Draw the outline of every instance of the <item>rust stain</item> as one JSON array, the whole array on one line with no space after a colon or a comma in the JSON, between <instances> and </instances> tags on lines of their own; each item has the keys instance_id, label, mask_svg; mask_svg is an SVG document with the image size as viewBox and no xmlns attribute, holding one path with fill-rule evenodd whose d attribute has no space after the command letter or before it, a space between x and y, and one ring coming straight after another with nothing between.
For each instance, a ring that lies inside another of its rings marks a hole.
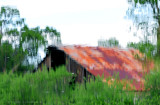
<instances>
[{"instance_id":1,"label":"rust stain","mask_svg":"<svg viewBox=\"0 0 160 105\"><path fill-rule=\"evenodd\" d=\"M134 82L129 84L131 86L136 88L136 90L141 90L144 88L144 84L143 73L144 75L147 70L144 70L143 65L142 67L142 62L134 58L137 54L139 57L143 57L145 56L138 51L139 50L129 49L127 50L115 48L94 47L90 47L86 46L85 47L79 46L64 46L59 48L69 55L74 59L80 64L88 70L92 75L97 76L102 76L103 74L104 78L105 78L113 76L115 73L119 73L119 76L120 80L125 79L130 80L134 80ZM104 79L103 81L105 81Z\"/></svg>"}]
</instances>

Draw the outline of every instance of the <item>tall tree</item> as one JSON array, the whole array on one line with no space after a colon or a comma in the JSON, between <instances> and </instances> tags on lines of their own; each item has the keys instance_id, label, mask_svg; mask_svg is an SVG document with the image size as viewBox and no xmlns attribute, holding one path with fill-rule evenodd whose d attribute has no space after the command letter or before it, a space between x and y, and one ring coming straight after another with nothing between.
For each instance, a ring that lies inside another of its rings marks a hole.
<instances>
[{"instance_id":1,"label":"tall tree","mask_svg":"<svg viewBox=\"0 0 160 105\"><path fill-rule=\"evenodd\" d=\"M128 3L131 4L131 7L128 9L127 14L128 17L134 20L134 24L136 24L137 28L141 28L143 31L144 29L145 37L147 40L147 37L151 35L156 34L157 44L157 55L160 56L160 26L159 28L160 22L160 6L157 4L159 4L159 0L128 0ZM153 26L153 23L152 26L149 26L149 23L150 21L155 22ZM151 20L149 20L150 17L148 16L152 16L153 19ZM146 14L144 15L142 17L142 14ZM136 12L140 12L139 14ZM151 12L150 10L151 8ZM146 9L147 8L149 9ZM153 29L150 29L151 28Z\"/></svg>"},{"instance_id":2,"label":"tall tree","mask_svg":"<svg viewBox=\"0 0 160 105\"><path fill-rule=\"evenodd\" d=\"M38 50L41 46L45 46L48 45L47 36L50 35L50 37L54 37L55 36L59 38L60 38L60 33L51 27L47 27L43 30L38 27L33 28L29 28L25 23L23 18L20 18L20 14L18 9L7 6L5 7L1 7L0 16L0 71L6 72L4 71L9 70L16 71L20 66L25 65L30 66L29 62L34 59L34 62L38 62L38 58L37 60L38 54ZM4 38L6 40L1 40Z\"/></svg>"},{"instance_id":3,"label":"tall tree","mask_svg":"<svg viewBox=\"0 0 160 105\"><path fill-rule=\"evenodd\" d=\"M0 14L0 52L1 60L0 64L1 66L1 70L6 71L6 69L11 69L12 67L14 68L20 60L13 61L17 58L14 57L18 57L22 58L23 54L22 56L22 53L20 57L20 51L19 53L20 49L19 48L15 48L18 40L16 39L19 37L19 33L18 28L22 27L22 26L24 23L24 19L22 18L20 18L19 10L15 9L17 8L12 8L8 6L3 6L5 7L1 7ZM3 45L2 42L3 41L5 40L2 40L2 38L8 39L4 41L6 42L3 42ZM14 50L13 48L14 45Z\"/></svg>"}]
</instances>

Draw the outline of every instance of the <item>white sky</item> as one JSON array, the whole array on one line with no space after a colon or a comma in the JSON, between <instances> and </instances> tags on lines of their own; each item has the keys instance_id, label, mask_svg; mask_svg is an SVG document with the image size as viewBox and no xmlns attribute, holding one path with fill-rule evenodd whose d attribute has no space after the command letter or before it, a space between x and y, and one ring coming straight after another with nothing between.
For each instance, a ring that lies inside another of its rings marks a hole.
<instances>
[{"instance_id":1,"label":"white sky","mask_svg":"<svg viewBox=\"0 0 160 105\"><path fill-rule=\"evenodd\" d=\"M48 25L53 27L60 31L63 45L64 44L78 44L96 46L98 43L98 39L108 39L111 37L116 37L119 41L122 46L126 46L127 42L130 41L134 41L139 39L134 37L133 37L132 33L128 33L130 22L124 19L124 17L126 14L126 10L128 9L128 5L126 0L72 0L0 0L0 6L5 5L11 5L17 7L20 11L21 17L27 18L26 19L26 23L30 26L28 27L34 27L39 26L43 28Z\"/></svg>"}]
</instances>

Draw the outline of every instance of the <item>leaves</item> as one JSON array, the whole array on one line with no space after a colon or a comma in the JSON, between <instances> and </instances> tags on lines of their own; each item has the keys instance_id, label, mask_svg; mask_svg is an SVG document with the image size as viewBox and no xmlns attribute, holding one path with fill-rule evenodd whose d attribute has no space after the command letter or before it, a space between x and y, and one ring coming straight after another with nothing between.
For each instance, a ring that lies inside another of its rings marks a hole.
<instances>
[{"instance_id":1,"label":"leaves","mask_svg":"<svg viewBox=\"0 0 160 105\"><path fill-rule=\"evenodd\" d=\"M57 31L57 30L52 28L52 27L47 26L43 31L47 34L51 34L49 35L53 37L54 35L58 37L60 37L60 33L58 32Z\"/></svg>"},{"instance_id":2,"label":"leaves","mask_svg":"<svg viewBox=\"0 0 160 105\"><path fill-rule=\"evenodd\" d=\"M145 54L146 54L146 56L150 58L154 56L155 56L156 52L155 54L156 50L156 46L149 42L142 42L136 43L130 42L132 43L128 43L127 47L129 47L137 49L141 52Z\"/></svg>"},{"instance_id":3,"label":"leaves","mask_svg":"<svg viewBox=\"0 0 160 105\"><path fill-rule=\"evenodd\" d=\"M15 8L12 8L8 6L3 6L5 7L1 7L0 18L0 23L1 23L0 27L1 25L4 29L2 30L5 31L5 29L5 28L10 27L14 27L22 24L23 22L24 24L24 19L22 18L21 20L19 10Z\"/></svg>"},{"instance_id":4,"label":"leaves","mask_svg":"<svg viewBox=\"0 0 160 105\"><path fill-rule=\"evenodd\" d=\"M23 63L26 66L31 66L33 65L29 63L29 61L34 60L34 63L38 62L39 57L38 54L38 49L43 46L45 47L48 45L47 42L47 38L48 34L50 37L58 37L57 40L60 39L60 33L56 31L57 30L53 28L48 26L43 30L39 28L41 27L29 28L25 23L25 19L20 17L20 14L18 9L12 7L6 6L2 6L0 12L0 49L1 49L0 53L0 57L2 57L1 61L0 62L0 66L2 70L8 70L12 69L14 71L15 69L22 68L20 67ZM6 40L2 41L3 36ZM11 59L6 59L6 57L8 57ZM54 40L55 42L57 41L55 40ZM5 41L6 41L8 42L6 43Z\"/></svg>"},{"instance_id":5,"label":"leaves","mask_svg":"<svg viewBox=\"0 0 160 105\"><path fill-rule=\"evenodd\" d=\"M120 46L119 43L119 41L115 38L113 37L108 40L99 40L98 42L98 46L109 47L116 47Z\"/></svg>"},{"instance_id":6,"label":"leaves","mask_svg":"<svg viewBox=\"0 0 160 105\"><path fill-rule=\"evenodd\" d=\"M15 28L16 29L7 29L6 32L7 35L18 36L19 35L19 31Z\"/></svg>"},{"instance_id":7,"label":"leaves","mask_svg":"<svg viewBox=\"0 0 160 105\"><path fill-rule=\"evenodd\" d=\"M11 44L8 43L10 42L7 42L3 43L0 47L0 71L3 71L10 70L16 65L20 63L22 59L23 61L24 58L24 53L19 49L13 49Z\"/></svg>"},{"instance_id":8,"label":"leaves","mask_svg":"<svg viewBox=\"0 0 160 105\"><path fill-rule=\"evenodd\" d=\"M24 50L27 50L28 51L28 55L31 56L36 56L38 52L38 48L42 45L45 45L46 44L45 39L42 35L42 32L39 28L39 27L34 28L30 29L29 30L28 26L24 26L26 27L22 28L21 40L20 44L23 46Z\"/></svg>"},{"instance_id":9,"label":"leaves","mask_svg":"<svg viewBox=\"0 0 160 105\"><path fill-rule=\"evenodd\" d=\"M135 35L140 38L141 42L139 43L137 43L138 49L140 49L140 51L146 54L146 55L151 57L151 56L155 55L156 52L158 57L160 54L160 50L159 41L160 41L158 37L160 36L160 29L159 25L160 23L159 12L160 8L159 10L158 0L129 0L128 2L132 5L129 8L126 13L129 20L130 18L133 22L133 30L130 31L134 31ZM158 44L156 46L152 46L153 42L154 43ZM135 30L134 28L136 28L136 32ZM149 43L147 42L150 41ZM157 50L156 48L157 46Z\"/></svg>"},{"instance_id":10,"label":"leaves","mask_svg":"<svg viewBox=\"0 0 160 105\"><path fill-rule=\"evenodd\" d=\"M128 0L128 2L134 2L135 4L139 3L143 5L143 4L147 4L147 3L151 4L155 5L154 4L158 3L158 0Z\"/></svg>"}]
</instances>

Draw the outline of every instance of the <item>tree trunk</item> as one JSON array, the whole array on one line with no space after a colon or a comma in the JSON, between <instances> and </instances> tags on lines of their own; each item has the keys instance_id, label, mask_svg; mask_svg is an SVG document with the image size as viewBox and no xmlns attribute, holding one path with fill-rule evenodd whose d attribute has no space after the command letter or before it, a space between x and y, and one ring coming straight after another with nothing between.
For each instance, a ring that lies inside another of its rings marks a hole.
<instances>
[{"instance_id":1,"label":"tree trunk","mask_svg":"<svg viewBox=\"0 0 160 105\"><path fill-rule=\"evenodd\" d=\"M5 59L4 64L3 72L7 71L6 70L6 65L7 61L5 60L7 60L6 55L5 53L5 57L4 61Z\"/></svg>"},{"instance_id":2,"label":"tree trunk","mask_svg":"<svg viewBox=\"0 0 160 105\"><path fill-rule=\"evenodd\" d=\"M159 15L160 17L159 12L160 12L159 9L158 4L158 0L156 3L157 17L159 26L157 30L157 56L160 56L160 20Z\"/></svg>"},{"instance_id":3,"label":"tree trunk","mask_svg":"<svg viewBox=\"0 0 160 105\"><path fill-rule=\"evenodd\" d=\"M0 45L1 47L1 43L2 35L2 25L0 28Z\"/></svg>"},{"instance_id":4,"label":"tree trunk","mask_svg":"<svg viewBox=\"0 0 160 105\"><path fill-rule=\"evenodd\" d=\"M157 55L160 56L160 25L157 30ZM160 24L160 20L158 20L159 26Z\"/></svg>"},{"instance_id":5,"label":"tree trunk","mask_svg":"<svg viewBox=\"0 0 160 105\"><path fill-rule=\"evenodd\" d=\"M17 64L12 68L12 72L15 72L20 64L19 62L18 64Z\"/></svg>"}]
</instances>

